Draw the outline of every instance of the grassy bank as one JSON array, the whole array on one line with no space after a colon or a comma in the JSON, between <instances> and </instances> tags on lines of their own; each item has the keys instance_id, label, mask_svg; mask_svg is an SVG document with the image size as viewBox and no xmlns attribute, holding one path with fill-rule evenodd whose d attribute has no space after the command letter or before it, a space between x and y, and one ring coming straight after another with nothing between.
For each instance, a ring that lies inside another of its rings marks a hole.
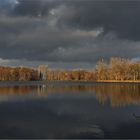
<instances>
[{"instance_id":1,"label":"grassy bank","mask_svg":"<svg viewBox=\"0 0 140 140\"><path fill-rule=\"evenodd\" d=\"M137 81L131 80L97 80L96 82L110 83L140 83L140 80L135 80Z\"/></svg>"}]
</instances>

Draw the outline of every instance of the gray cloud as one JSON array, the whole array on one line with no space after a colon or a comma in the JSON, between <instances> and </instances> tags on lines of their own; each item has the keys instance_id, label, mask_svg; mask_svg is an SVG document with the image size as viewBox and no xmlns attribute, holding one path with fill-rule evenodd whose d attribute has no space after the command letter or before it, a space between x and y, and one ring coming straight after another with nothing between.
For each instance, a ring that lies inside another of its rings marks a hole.
<instances>
[{"instance_id":1,"label":"gray cloud","mask_svg":"<svg viewBox=\"0 0 140 140\"><path fill-rule=\"evenodd\" d=\"M29 64L31 62L41 63L46 61L52 65L58 63L62 65L68 63L75 67L74 62L77 66L88 65L89 67L89 63L94 65L98 59L103 58L107 59L113 56L132 58L138 58L140 50L140 31L139 21L140 8L139 10L140 2L138 1L114 1L116 0L109 1L105 0L105 1L99 0L101 1L81 0L74 1L66 0L29 0L31 1L23 0L7 0L4 2L0 1L0 11L2 11L0 15L0 58L3 58L5 60L10 60L23 61ZM16 64L12 61L11 63ZM4 7L6 7L4 11Z\"/></svg>"},{"instance_id":2,"label":"gray cloud","mask_svg":"<svg viewBox=\"0 0 140 140\"><path fill-rule=\"evenodd\" d=\"M18 0L19 4L15 7L14 11L16 15L23 16L41 16L43 17L48 16L50 10L53 10L57 12L55 16L60 16L59 23L61 24L63 23L76 28L93 29L99 27L103 27L105 31L105 33L112 31L116 32L120 38L124 38L134 40L139 40L139 34L140 28L139 26L140 22L139 18L140 10L139 5L140 7L140 1L131 1L127 0L123 1L109 0L98 0L100 1L94 0L42 0ZM60 6L65 4L66 8L67 9L59 10L59 6ZM62 14L61 16L57 14Z\"/></svg>"}]
</instances>

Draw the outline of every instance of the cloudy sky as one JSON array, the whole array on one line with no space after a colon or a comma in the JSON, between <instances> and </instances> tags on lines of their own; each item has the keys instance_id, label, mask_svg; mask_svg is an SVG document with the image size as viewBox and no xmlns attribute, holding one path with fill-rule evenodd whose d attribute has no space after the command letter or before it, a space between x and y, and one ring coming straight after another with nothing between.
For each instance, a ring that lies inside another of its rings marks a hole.
<instances>
[{"instance_id":1,"label":"cloudy sky","mask_svg":"<svg viewBox=\"0 0 140 140\"><path fill-rule=\"evenodd\" d=\"M68 0L0 0L0 65L9 65L14 66L18 65L35 66L35 67L43 63L47 64L51 67L58 68L93 68L96 63L100 58L104 58L106 60L113 56L118 57L123 57L133 59L138 59L140 56L140 0Z\"/></svg>"}]
</instances>

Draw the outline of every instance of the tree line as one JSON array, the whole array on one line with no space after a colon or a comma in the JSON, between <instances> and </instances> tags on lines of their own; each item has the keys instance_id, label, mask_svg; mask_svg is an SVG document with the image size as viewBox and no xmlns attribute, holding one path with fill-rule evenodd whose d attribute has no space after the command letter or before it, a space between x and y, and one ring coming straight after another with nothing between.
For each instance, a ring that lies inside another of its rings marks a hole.
<instances>
[{"instance_id":1,"label":"tree line","mask_svg":"<svg viewBox=\"0 0 140 140\"><path fill-rule=\"evenodd\" d=\"M102 59L98 62L95 69L93 70L52 70L48 68L46 68L46 76L45 80L52 80L69 81L108 81L121 81L128 80L135 81L140 80L140 61L133 61L128 59L115 57L117 58L110 58L109 62L106 62Z\"/></svg>"},{"instance_id":2,"label":"tree line","mask_svg":"<svg viewBox=\"0 0 140 140\"><path fill-rule=\"evenodd\" d=\"M39 69L24 67L0 67L0 81L7 81L11 80L16 81L36 81L40 80L55 81L126 81L124 80L136 81L140 80L140 61L133 61L128 59L115 57L117 58L112 57L108 62L106 62L102 59L97 63L96 67L92 70L84 70L80 69L76 70L65 70L51 69L49 68L45 65L41 65L37 68Z\"/></svg>"},{"instance_id":3,"label":"tree line","mask_svg":"<svg viewBox=\"0 0 140 140\"><path fill-rule=\"evenodd\" d=\"M96 77L97 75L96 79L99 80L120 80L118 81L130 80L135 81L140 80L140 61L133 61L128 59L120 58L111 58L109 61L109 63L105 63L104 60L100 60L97 65L96 70Z\"/></svg>"},{"instance_id":4,"label":"tree line","mask_svg":"<svg viewBox=\"0 0 140 140\"><path fill-rule=\"evenodd\" d=\"M33 81L38 80L40 79L38 73L38 71L31 68L21 67L14 67L16 68L12 67L0 67L0 81Z\"/></svg>"}]
</instances>

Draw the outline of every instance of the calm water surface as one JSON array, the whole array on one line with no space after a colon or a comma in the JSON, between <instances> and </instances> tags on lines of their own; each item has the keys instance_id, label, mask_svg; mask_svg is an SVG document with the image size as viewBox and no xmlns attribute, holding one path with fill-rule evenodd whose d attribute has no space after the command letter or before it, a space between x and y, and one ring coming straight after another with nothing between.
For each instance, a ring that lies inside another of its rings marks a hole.
<instances>
[{"instance_id":1,"label":"calm water surface","mask_svg":"<svg viewBox=\"0 0 140 140\"><path fill-rule=\"evenodd\" d=\"M0 83L0 138L140 138L140 84L115 84L79 83L57 83L25 82L15 83L17 82L8 83Z\"/></svg>"}]
</instances>

